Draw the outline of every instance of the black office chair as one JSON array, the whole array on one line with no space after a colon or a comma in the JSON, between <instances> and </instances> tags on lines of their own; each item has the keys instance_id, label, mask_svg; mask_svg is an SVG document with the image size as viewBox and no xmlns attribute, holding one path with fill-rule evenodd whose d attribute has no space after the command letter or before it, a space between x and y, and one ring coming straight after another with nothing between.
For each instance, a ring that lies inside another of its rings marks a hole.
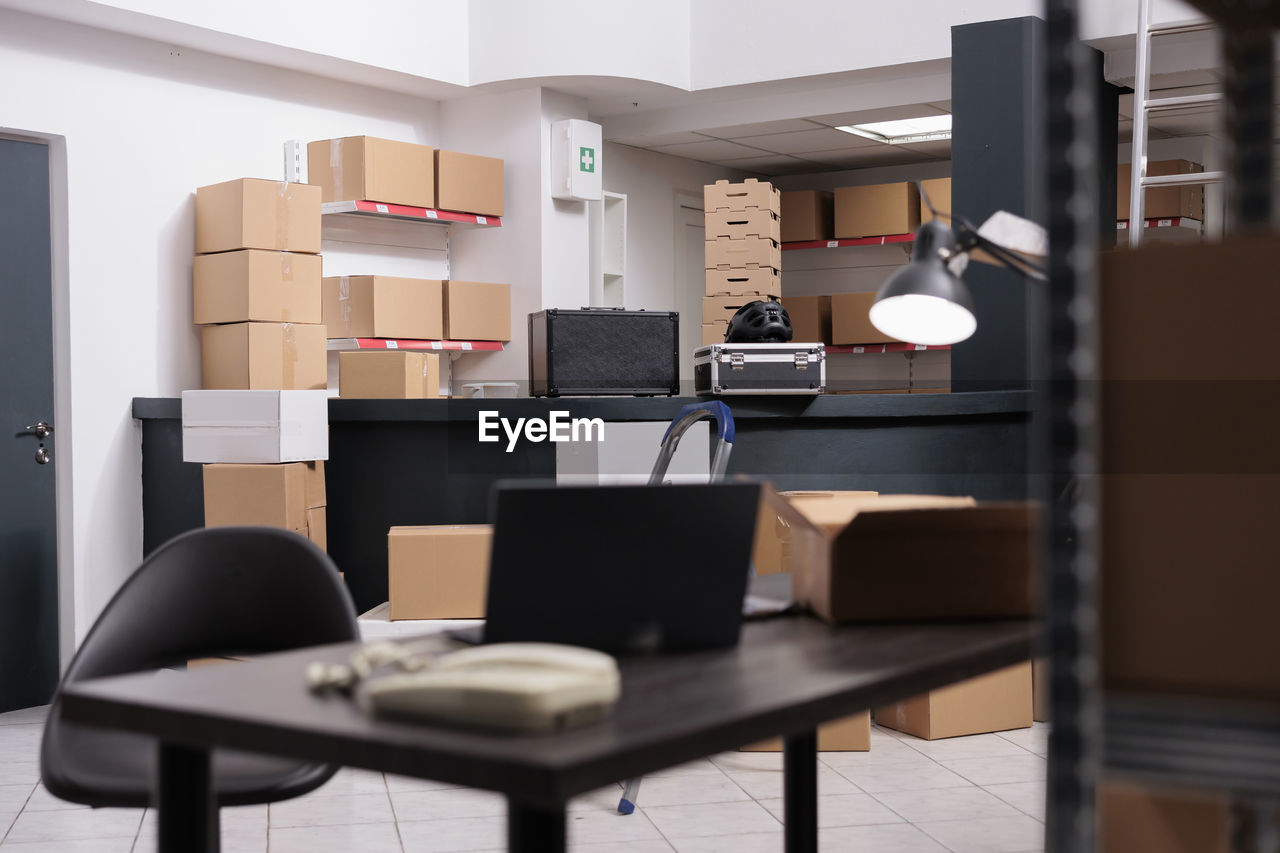
<instances>
[{"instance_id":1,"label":"black office chair","mask_svg":"<svg viewBox=\"0 0 1280 853\"><path fill-rule=\"evenodd\" d=\"M227 527L195 530L172 539L147 558L103 610L66 671L61 685L85 679L168 667L201 657L257 654L359 639L353 604L333 562L317 546L291 531L264 527ZM97 807L145 807L152 804L157 755L156 741L145 736L71 724L60 719L61 684L53 699L43 736L40 771L46 789L62 799ZM217 749L213 754L213 784L219 806L263 803L299 796L322 785L337 771L335 766Z\"/></svg>"}]
</instances>

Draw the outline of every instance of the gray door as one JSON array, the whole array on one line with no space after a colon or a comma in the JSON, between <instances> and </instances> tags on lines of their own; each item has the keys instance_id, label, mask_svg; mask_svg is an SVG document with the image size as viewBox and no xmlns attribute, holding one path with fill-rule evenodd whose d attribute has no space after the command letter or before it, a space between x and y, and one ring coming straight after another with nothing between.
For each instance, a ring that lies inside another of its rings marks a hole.
<instances>
[{"instance_id":1,"label":"gray door","mask_svg":"<svg viewBox=\"0 0 1280 853\"><path fill-rule=\"evenodd\" d=\"M0 711L47 703L58 680L58 635L55 482L52 436L37 435L45 429L27 429L42 423L52 425L54 400L53 373L49 164L47 145L0 138Z\"/></svg>"}]
</instances>

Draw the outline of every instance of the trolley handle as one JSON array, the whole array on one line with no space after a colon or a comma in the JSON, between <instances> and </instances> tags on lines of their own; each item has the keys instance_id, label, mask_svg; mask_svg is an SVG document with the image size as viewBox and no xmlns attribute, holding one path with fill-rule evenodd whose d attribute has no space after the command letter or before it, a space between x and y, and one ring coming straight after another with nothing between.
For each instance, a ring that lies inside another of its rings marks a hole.
<instances>
[{"instance_id":1,"label":"trolley handle","mask_svg":"<svg viewBox=\"0 0 1280 853\"><path fill-rule=\"evenodd\" d=\"M706 412L715 419L717 427L717 438L730 444L734 443L735 431L734 422L729 407L721 401L706 401L686 405L681 408L665 432L662 440L664 443L685 416L693 412Z\"/></svg>"}]
</instances>

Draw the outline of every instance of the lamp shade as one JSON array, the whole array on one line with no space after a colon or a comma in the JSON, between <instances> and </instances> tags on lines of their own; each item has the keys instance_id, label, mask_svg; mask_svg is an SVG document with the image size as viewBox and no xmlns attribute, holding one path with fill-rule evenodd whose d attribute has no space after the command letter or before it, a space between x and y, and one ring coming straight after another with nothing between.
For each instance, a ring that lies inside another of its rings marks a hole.
<instances>
[{"instance_id":1,"label":"lamp shade","mask_svg":"<svg viewBox=\"0 0 1280 853\"><path fill-rule=\"evenodd\" d=\"M972 296L963 282L948 269L939 251L950 242L951 231L936 220L921 226L917 233L911 262L897 272L881 287L869 312L869 320L882 333L910 343L941 346L963 341L974 333L976 325Z\"/></svg>"}]
</instances>

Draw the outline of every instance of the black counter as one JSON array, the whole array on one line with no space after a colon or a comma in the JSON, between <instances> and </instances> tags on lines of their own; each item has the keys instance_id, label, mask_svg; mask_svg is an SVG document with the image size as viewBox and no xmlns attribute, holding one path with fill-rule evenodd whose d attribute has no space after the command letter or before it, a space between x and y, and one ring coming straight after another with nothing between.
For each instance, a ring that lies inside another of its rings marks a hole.
<instances>
[{"instance_id":1,"label":"black counter","mask_svg":"<svg viewBox=\"0 0 1280 853\"><path fill-rule=\"evenodd\" d=\"M555 444L522 441L508 454L505 442L478 442L478 413L496 410L502 418L547 418L552 411L568 412L570 417L622 421L670 421L681 407L698 398L602 398L446 400L330 400L330 458L326 466L329 552L343 571L361 611L386 600L386 532L393 525L486 522L490 489L495 481L510 478L555 478ZM882 492L969 495L986 501L1027 497L1028 440L1032 398L1027 390L949 394L826 395L815 398L752 397L724 398L733 412L737 433L728 473L762 477L781 489L874 489ZM174 535L203 524L201 466L182 462L179 398L135 398L132 415L143 423L144 550L148 553ZM548 528L548 536L570 536L570 531Z\"/></svg>"}]
</instances>

